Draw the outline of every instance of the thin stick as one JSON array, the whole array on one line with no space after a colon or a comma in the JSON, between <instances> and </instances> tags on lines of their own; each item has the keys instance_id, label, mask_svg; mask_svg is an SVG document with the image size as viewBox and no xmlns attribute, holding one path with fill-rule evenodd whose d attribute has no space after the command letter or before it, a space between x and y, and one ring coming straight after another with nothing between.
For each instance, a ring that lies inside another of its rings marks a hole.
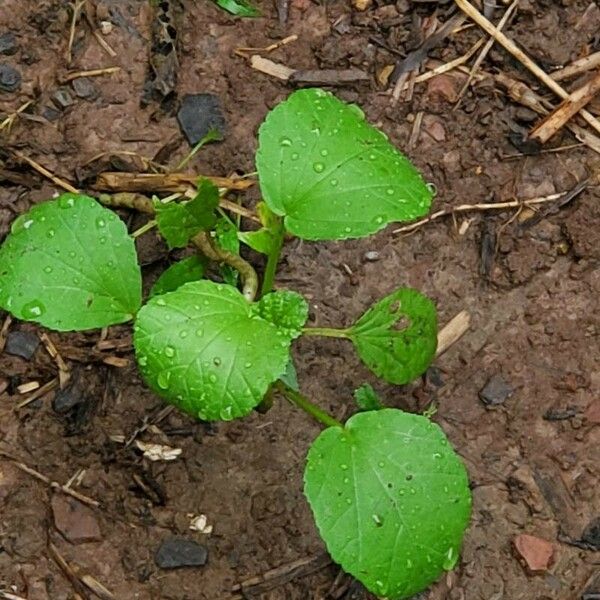
<instances>
[{"instance_id":1,"label":"thin stick","mask_svg":"<svg viewBox=\"0 0 600 600\"><path fill-rule=\"evenodd\" d=\"M0 124L0 132L6 127L9 131L17 116L29 107L33 102L31 99L19 107L16 111L5 118Z\"/></svg>"},{"instance_id":2,"label":"thin stick","mask_svg":"<svg viewBox=\"0 0 600 600\"><path fill-rule=\"evenodd\" d=\"M41 473L23 463L7 452L0 450L0 455L11 461L18 469L28 474L49 486L50 487L72 497L85 504L97 508L101 506L99 502L68 487L52 480Z\"/></svg>"},{"instance_id":3,"label":"thin stick","mask_svg":"<svg viewBox=\"0 0 600 600\"><path fill-rule=\"evenodd\" d=\"M76 25L80 15L82 9L85 5L87 0L81 0L74 3L73 6L73 13L69 31L68 45L67 52L67 63L69 64L72 59L72 49L74 41Z\"/></svg>"},{"instance_id":4,"label":"thin stick","mask_svg":"<svg viewBox=\"0 0 600 600\"><path fill-rule=\"evenodd\" d=\"M96 77L110 74L115 73L121 71L121 67L117 66L102 68L87 70L85 70L69 73L62 78L62 82L66 83L75 79L86 77Z\"/></svg>"},{"instance_id":5,"label":"thin stick","mask_svg":"<svg viewBox=\"0 0 600 600\"><path fill-rule=\"evenodd\" d=\"M78 193L78 190L69 183L55 175L38 163L17 150L12 150L13 154L19 159L24 161L41 174L52 181L55 185L73 193Z\"/></svg>"},{"instance_id":6,"label":"thin stick","mask_svg":"<svg viewBox=\"0 0 600 600\"><path fill-rule=\"evenodd\" d=\"M468 88L484 60L493 46L495 39L491 35L475 61L472 67L466 82L465 82L460 91L456 102L454 108L458 107L462 98L462 97ZM498 30L501 31L509 20L517 6L519 0L515 0L507 9L498 24Z\"/></svg>"},{"instance_id":7,"label":"thin stick","mask_svg":"<svg viewBox=\"0 0 600 600\"><path fill-rule=\"evenodd\" d=\"M294 34L283 38L283 39L268 46L264 47L240 47L235 49L234 52L237 55L245 58L245 54L251 53L254 54L260 52L269 53L277 49L282 46L286 45L297 40L299 35Z\"/></svg>"},{"instance_id":8,"label":"thin stick","mask_svg":"<svg viewBox=\"0 0 600 600\"><path fill-rule=\"evenodd\" d=\"M17 409L23 408L36 400L52 390L59 385L60 379L56 377L40 387L23 401L17 405Z\"/></svg>"},{"instance_id":9,"label":"thin stick","mask_svg":"<svg viewBox=\"0 0 600 600\"><path fill-rule=\"evenodd\" d=\"M559 70L550 73L551 78L556 81L560 81L571 78L575 76L593 69L600 67L600 50L590 55L572 62L571 64Z\"/></svg>"},{"instance_id":10,"label":"thin stick","mask_svg":"<svg viewBox=\"0 0 600 600\"><path fill-rule=\"evenodd\" d=\"M438 332L438 339L436 357L440 356L445 352L466 333L470 326L470 314L464 310L459 313Z\"/></svg>"},{"instance_id":11,"label":"thin stick","mask_svg":"<svg viewBox=\"0 0 600 600\"><path fill-rule=\"evenodd\" d=\"M551 90L563 100L568 98L569 94L553 79L534 62L511 40L506 35L500 31L488 20L471 4L466 0L454 0L460 9L472 19L510 53L518 60ZM583 108L579 113L596 131L600 133L600 122L590 113Z\"/></svg>"},{"instance_id":12,"label":"thin stick","mask_svg":"<svg viewBox=\"0 0 600 600\"><path fill-rule=\"evenodd\" d=\"M573 117L586 105L589 103L600 90L600 69L592 79L576 90L540 123L531 131L529 138L537 141L541 144L545 143L554 135Z\"/></svg>"},{"instance_id":13,"label":"thin stick","mask_svg":"<svg viewBox=\"0 0 600 600\"><path fill-rule=\"evenodd\" d=\"M2 326L0 329L0 355L4 350L7 338L8 331L12 322L12 317L10 315L6 316L6 317Z\"/></svg>"},{"instance_id":14,"label":"thin stick","mask_svg":"<svg viewBox=\"0 0 600 600\"><path fill-rule=\"evenodd\" d=\"M509 208L517 208L521 206L529 206L554 201L559 199L568 192L562 192L546 196L529 199L495 203L464 204L454 207L440 210L421 220L394 230L392 233L408 233L413 231L428 223L439 219L446 216L464 212L476 211L503 210Z\"/></svg>"}]
</instances>

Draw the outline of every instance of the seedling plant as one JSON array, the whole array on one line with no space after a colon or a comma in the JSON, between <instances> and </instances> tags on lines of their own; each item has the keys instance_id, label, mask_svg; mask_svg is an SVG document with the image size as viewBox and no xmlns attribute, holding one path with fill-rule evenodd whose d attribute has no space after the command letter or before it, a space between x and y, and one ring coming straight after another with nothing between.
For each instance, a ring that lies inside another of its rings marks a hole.
<instances>
[{"instance_id":1,"label":"seedling plant","mask_svg":"<svg viewBox=\"0 0 600 600\"><path fill-rule=\"evenodd\" d=\"M382 298L346 329L307 326L308 304L298 292L273 288L277 265L286 235L312 241L366 237L393 222L411 220L428 213L433 193L412 164L376 129L367 123L361 110L318 88L295 92L268 114L260 129L256 164L262 196L254 218L260 225L244 231L223 209L222 191L207 179L200 180L194 198L167 202L104 195L98 199L69 193L38 205L16 219L0 250L0 306L16 317L59 331L87 330L133 321L135 354L142 377L156 394L195 418L207 421L228 421L268 407L275 397L285 397L325 427L308 451L303 487L320 533L333 559L374 593L391 599L407 598L422 590L456 564L472 506L466 470L441 429L427 417L383 407L372 388L362 385L355 394L359 410L343 424L301 394L289 350L299 336L342 338L352 345L368 369L387 382L404 385L424 373L436 354L437 322L434 304L415 289L401 288ZM132 237L112 207L141 208L153 214L157 226L170 248L194 247L198 252L168 267L142 303L142 277ZM240 242L267 257L261 284L253 267L239 254ZM218 267L217 276L206 268L210 261Z\"/></svg>"}]
</instances>

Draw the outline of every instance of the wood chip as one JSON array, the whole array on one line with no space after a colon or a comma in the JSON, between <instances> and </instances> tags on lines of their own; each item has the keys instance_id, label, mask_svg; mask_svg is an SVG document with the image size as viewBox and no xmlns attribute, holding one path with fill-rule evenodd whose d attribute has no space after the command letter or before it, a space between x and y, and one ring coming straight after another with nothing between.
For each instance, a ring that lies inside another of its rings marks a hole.
<instances>
[{"instance_id":1,"label":"wood chip","mask_svg":"<svg viewBox=\"0 0 600 600\"><path fill-rule=\"evenodd\" d=\"M522 534L514 538L513 543L515 549L528 571L533 574L546 572L553 563L555 550L553 544L543 539L526 534Z\"/></svg>"},{"instance_id":2,"label":"wood chip","mask_svg":"<svg viewBox=\"0 0 600 600\"><path fill-rule=\"evenodd\" d=\"M250 59L251 67L263 73L282 80L287 81L295 71L295 69L290 68L280 63L277 63L269 59L264 58L259 55L253 55Z\"/></svg>"}]
</instances>

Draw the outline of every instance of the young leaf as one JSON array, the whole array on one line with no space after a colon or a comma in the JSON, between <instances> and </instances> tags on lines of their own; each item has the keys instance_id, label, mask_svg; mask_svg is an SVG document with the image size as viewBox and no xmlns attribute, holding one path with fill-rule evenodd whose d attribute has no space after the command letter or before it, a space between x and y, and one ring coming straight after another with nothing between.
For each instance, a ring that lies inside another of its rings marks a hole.
<instances>
[{"instance_id":1,"label":"young leaf","mask_svg":"<svg viewBox=\"0 0 600 600\"><path fill-rule=\"evenodd\" d=\"M378 410L383 408L380 398L371 385L367 384L363 384L354 391L354 398L361 411Z\"/></svg>"},{"instance_id":2,"label":"young leaf","mask_svg":"<svg viewBox=\"0 0 600 600\"><path fill-rule=\"evenodd\" d=\"M262 194L270 209L278 215L285 216L285 228L298 237L310 240L329 240L364 237L383 228L390 222L414 219L427 213L431 202L432 194L415 168L387 139L384 134L367 123L358 107L344 103L331 94L319 89L303 89L295 92L269 113L259 132L259 147L256 160Z\"/></svg>"},{"instance_id":3,"label":"young leaf","mask_svg":"<svg viewBox=\"0 0 600 600\"><path fill-rule=\"evenodd\" d=\"M259 10L246 0L213 0L217 5L231 14L242 17L258 17L262 15Z\"/></svg>"},{"instance_id":4,"label":"young leaf","mask_svg":"<svg viewBox=\"0 0 600 600\"><path fill-rule=\"evenodd\" d=\"M215 227L215 241L220 247L234 254L239 255L239 249L238 228L234 223L225 217L222 217L217 220ZM234 268L229 265L220 265L220 272L225 283L233 286L237 286L238 277L238 273Z\"/></svg>"},{"instance_id":5,"label":"young leaf","mask_svg":"<svg viewBox=\"0 0 600 600\"><path fill-rule=\"evenodd\" d=\"M299 337L302 333L302 329L308 317L308 305L306 301L299 293L291 291L277 291L268 294L260 299L255 305L255 312L262 318L270 322L292 339Z\"/></svg>"},{"instance_id":6,"label":"young leaf","mask_svg":"<svg viewBox=\"0 0 600 600\"><path fill-rule=\"evenodd\" d=\"M166 293L175 290L185 283L198 280L202 278L204 274L205 267L199 256L192 255L173 264L163 272L155 283L150 292L150 297Z\"/></svg>"},{"instance_id":7,"label":"young leaf","mask_svg":"<svg viewBox=\"0 0 600 600\"><path fill-rule=\"evenodd\" d=\"M396 600L413 596L435 581L443 570L451 570L458 560L462 537L469 520L471 499L466 470L461 460L448 443L443 431L427 418L393 409L357 413L349 419L344 428L330 427L320 434L309 451L305 473L305 493L313 511L318 528L332 558L376 595Z\"/></svg>"},{"instance_id":8,"label":"young leaf","mask_svg":"<svg viewBox=\"0 0 600 600\"><path fill-rule=\"evenodd\" d=\"M238 232L238 239L257 252L267 255L271 253L275 240L270 230L262 227L260 230L252 231L242 231Z\"/></svg>"},{"instance_id":9,"label":"young leaf","mask_svg":"<svg viewBox=\"0 0 600 600\"><path fill-rule=\"evenodd\" d=\"M408 383L424 372L433 360L437 345L437 320L435 306L429 299L415 290L408 288L401 288L379 301L363 314L348 331L348 336L352 341L360 357L367 367L380 377L391 383L398 384Z\"/></svg>"},{"instance_id":10,"label":"young leaf","mask_svg":"<svg viewBox=\"0 0 600 600\"><path fill-rule=\"evenodd\" d=\"M294 362L293 358L291 356L284 373L279 378L286 386L294 391L299 392L299 386L297 372Z\"/></svg>"},{"instance_id":11,"label":"young leaf","mask_svg":"<svg viewBox=\"0 0 600 600\"><path fill-rule=\"evenodd\" d=\"M203 420L228 420L246 415L261 402L269 386L283 374L290 359L289 348L296 331L278 325L261 317L259 307L248 302L236 288L206 280L184 284L175 291L152 298L138 313L134 330L134 342L138 364L146 381L155 392L184 411ZM293 322L298 326L297 316Z\"/></svg>"},{"instance_id":12,"label":"young leaf","mask_svg":"<svg viewBox=\"0 0 600 600\"><path fill-rule=\"evenodd\" d=\"M61 331L93 329L124 322L133 318L141 305L141 276L134 245L124 224L115 213L103 207L91 197L68 193L55 200L37 205L14 221L10 233L0 249L0 306L22 320L35 321L49 328Z\"/></svg>"},{"instance_id":13,"label":"young leaf","mask_svg":"<svg viewBox=\"0 0 600 600\"><path fill-rule=\"evenodd\" d=\"M185 247L191 238L199 232L210 229L216 221L214 211L219 202L219 194L218 189L213 183L206 179L202 179L199 184L197 195L190 201L186 203L179 203L173 202L164 204L160 202L155 203L156 217L158 228L170 248L176 248Z\"/></svg>"}]
</instances>

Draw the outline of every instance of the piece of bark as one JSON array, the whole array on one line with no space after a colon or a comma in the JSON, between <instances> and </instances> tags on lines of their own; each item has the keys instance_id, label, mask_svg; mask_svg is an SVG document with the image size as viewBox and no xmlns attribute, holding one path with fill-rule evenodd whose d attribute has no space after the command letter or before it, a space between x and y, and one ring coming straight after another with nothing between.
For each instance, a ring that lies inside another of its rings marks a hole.
<instances>
[{"instance_id":1,"label":"piece of bark","mask_svg":"<svg viewBox=\"0 0 600 600\"><path fill-rule=\"evenodd\" d=\"M546 572L552 564L554 559L554 546L549 542L540 538L525 534L514 537L513 544L515 549L522 560L527 570L533 574Z\"/></svg>"},{"instance_id":2,"label":"piece of bark","mask_svg":"<svg viewBox=\"0 0 600 600\"><path fill-rule=\"evenodd\" d=\"M265 58L259 55L253 55L250 59L250 63L253 68L263 73L282 80L287 81L295 71L295 70L284 65Z\"/></svg>"},{"instance_id":3,"label":"piece of bark","mask_svg":"<svg viewBox=\"0 0 600 600\"><path fill-rule=\"evenodd\" d=\"M291 83L309 85L327 85L331 86L344 85L350 83L365 82L370 80L370 76L362 70L354 68L337 70L333 69L313 70L297 70L292 73L288 80Z\"/></svg>"}]
</instances>

